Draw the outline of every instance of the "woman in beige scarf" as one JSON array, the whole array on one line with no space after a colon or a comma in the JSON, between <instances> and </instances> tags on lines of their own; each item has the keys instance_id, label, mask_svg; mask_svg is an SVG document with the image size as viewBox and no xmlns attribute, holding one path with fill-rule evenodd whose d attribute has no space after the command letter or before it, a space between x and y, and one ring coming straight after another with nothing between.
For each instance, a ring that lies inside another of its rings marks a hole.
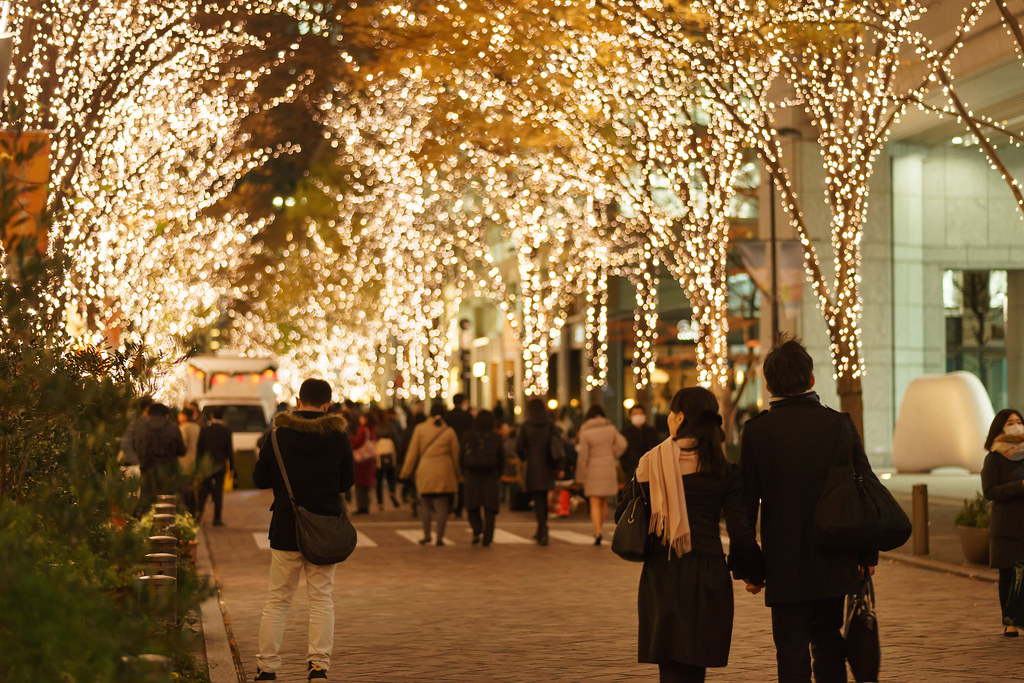
<instances>
[{"instance_id":1,"label":"woman in beige scarf","mask_svg":"<svg viewBox=\"0 0 1024 683\"><path fill-rule=\"evenodd\" d=\"M638 602L639 624L638 661L659 664L660 681L704 681L707 667L724 667L728 662L733 616L733 590L728 571L737 578L759 585L764 577L764 560L743 506L742 489L737 468L726 461L723 448L724 435L715 396L701 386L681 390L672 399L668 421L671 437L642 457L635 475L650 504L651 545L641 573ZM727 561L721 541L719 522L724 514L730 541L730 553ZM627 496L616 509L616 520L631 501Z\"/></svg>"}]
</instances>

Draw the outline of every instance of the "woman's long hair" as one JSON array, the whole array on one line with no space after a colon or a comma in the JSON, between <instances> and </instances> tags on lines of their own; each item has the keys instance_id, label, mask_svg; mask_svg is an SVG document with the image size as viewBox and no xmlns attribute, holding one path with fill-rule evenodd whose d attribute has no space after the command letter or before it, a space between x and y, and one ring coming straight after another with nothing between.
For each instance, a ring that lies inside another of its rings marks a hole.
<instances>
[{"instance_id":1,"label":"woman's long hair","mask_svg":"<svg viewBox=\"0 0 1024 683\"><path fill-rule=\"evenodd\" d=\"M724 471L727 463L723 446L725 438L717 400L710 391L702 387L690 387L679 390L674 396L670 405L670 412L683 413L684 419L673 438L693 438L697 440L698 463L698 471L720 473Z\"/></svg>"},{"instance_id":2,"label":"woman's long hair","mask_svg":"<svg viewBox=\"0 0 1024 683\"><path fill-rule=\"evenodd\" d=\"M984 446L986 451L990 451L996 438L1001 435L1007 421L1011 415L1015 415L1024 421L1024 418L1018 410L1006 408L997 412L992 421L990 427Z\"/></svg>"}]
</instances>

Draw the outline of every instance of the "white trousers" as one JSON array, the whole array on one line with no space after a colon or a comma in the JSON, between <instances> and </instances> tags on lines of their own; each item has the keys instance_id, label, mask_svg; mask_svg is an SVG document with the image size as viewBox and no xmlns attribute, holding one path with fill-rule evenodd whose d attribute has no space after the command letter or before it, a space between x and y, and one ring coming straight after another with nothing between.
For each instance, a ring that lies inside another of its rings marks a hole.
<instances>
[{"instance_id":1,"label":"white trousers","mask_svg":"<svg viewBox=\"0 0 1024 683\"><path fill-rule=\"evenodd\" d=\"M262 671L275 672L281 665L280 651L289 609L299 581L300 570L305 573L309 608L307 661L328 670L333 646L335 620L333 598L333 584L336 565L319 566L306 562L300 552L271 549L271 563L269 583L269 594L263 610L258 635L258 645L257 664Z\"/></svg>"}]
</instances>

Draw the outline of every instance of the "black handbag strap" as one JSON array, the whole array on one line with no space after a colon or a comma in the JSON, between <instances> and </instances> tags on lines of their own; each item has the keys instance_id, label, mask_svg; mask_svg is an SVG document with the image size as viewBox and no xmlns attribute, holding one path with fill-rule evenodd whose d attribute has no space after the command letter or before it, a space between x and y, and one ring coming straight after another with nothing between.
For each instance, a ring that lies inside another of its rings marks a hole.
<instances>
[{"instance_id":1,"label":"black handbag strap","mask_svg":"<svg viewBox=\"0 0 1024 683\"><path fill-rule=\"evenodd\" d=\"M297 511L297 508L293 492L280 451L277 436L277 428L271 429L272 448L275 454L293 509Z\"/></svg>"}]
</instances>

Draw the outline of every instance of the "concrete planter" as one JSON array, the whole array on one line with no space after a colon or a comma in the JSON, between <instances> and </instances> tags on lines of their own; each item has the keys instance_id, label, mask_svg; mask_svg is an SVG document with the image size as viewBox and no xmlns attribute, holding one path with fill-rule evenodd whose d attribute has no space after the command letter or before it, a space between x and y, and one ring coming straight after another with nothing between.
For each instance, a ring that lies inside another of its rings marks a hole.
<instances>
[{"instance_id":1,"label":"concrete planter","mask_svg":"<svg viewBox=\"0 0 1024 683\"><path fill-rule=\"evenodd\" d=\"M989 527L967 527L957 525L958 534L965 559L968 563L985 565L989 564Z\"/></svg>"}]
</instances>

